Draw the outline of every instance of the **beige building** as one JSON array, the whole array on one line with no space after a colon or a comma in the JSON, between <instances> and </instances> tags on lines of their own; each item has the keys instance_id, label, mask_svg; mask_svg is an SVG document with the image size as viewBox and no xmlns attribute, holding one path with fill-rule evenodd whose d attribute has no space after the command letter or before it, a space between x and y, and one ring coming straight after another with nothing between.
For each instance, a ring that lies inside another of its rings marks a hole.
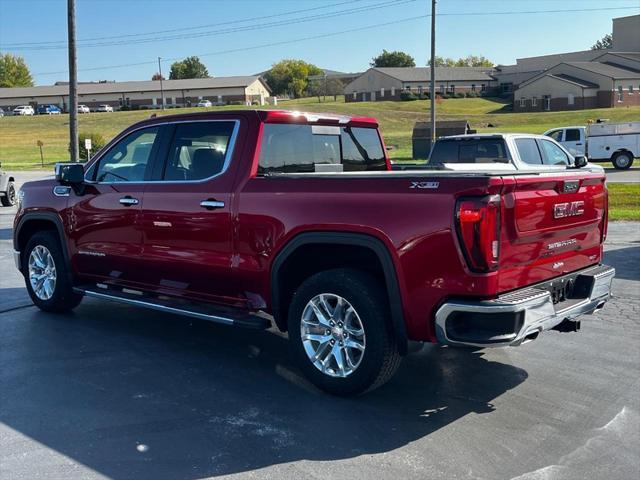
<instances>
[{"instance_id":1,"label":"beige building","mask_svg":"<svg viewBox=\"0 0 640 480\"><path fill-rule=\"evenodd\" d=\"M364 101L379 101L400 100L403 92L412 93L418 96L423 96L428 94L430 86L430 67L403 67L383 68L373 67L345 86L345 102ZM478 94L490 94L495 88L497 84L496 80L490 75L492 68L476 67L436 67L435 73L436 81L436 92L440 95L452 95L459 93L474 92Z\"/></svg>"},{"instance_id":2,"label":"beige building","mask_svg":"<svg viewBox=\"0 0 640 480\"><path fill-rule=\"evenodd\" d=\"M514 91L514 111L546 111L620 107L640 105L640 53L617 53L600 51L600 55L592 61L563 62L552 67L524 82Z\"/></svg>"},{"instance_id":3,"label":"beige building","mask_svg":"<svg viewBox=\"0 0 640 480\"><path fill-rule=\"evenodd\" d=\"M166 80L162 82L166 107L173 108L177 107L194 106L201 100L205 99L215 103L239 102L245 104L257 103L262 106L271 94L269 87L259 76L235 76L198 79ZM159 81L135 81L131 82L111 82L79 83L78 88L78 103L93 108L101 104L111 105L114 109L127 108L160 108L162 104L162 95ZM35 107L39 104L54 104L68 111L68 84L57 84L50 86L41 86L21 88L0 88L0 106L7 111L19 105L31 105Z\"/></svg>"}]
</instances>

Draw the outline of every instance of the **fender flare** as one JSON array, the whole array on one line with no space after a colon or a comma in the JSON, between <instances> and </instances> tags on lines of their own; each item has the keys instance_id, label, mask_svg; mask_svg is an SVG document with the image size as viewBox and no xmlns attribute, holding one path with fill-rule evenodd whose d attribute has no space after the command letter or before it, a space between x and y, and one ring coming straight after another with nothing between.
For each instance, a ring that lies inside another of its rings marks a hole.
<instances>
[{"instance_id":1,"label":"fender flare","mask_svg":"<svg viewBox=\"0 0 640 480\"><path fill-rule=\"evenodd\" d=\"M402 302L396 269L390 252L381 240L367 234L333 231L323 231L321 232L310 232L300 233L289 241L277 254L271 266L270 276L271 292L271 304L273 316L277 319L282 317L282 310L279 299L281 294L278 280L281 268L289 257L300 247L311 244L342 245L356 246L366 248L372 251L380 262L384 275L391 316L391 324L395 334L400 355L407 355L408 342Z\"/></svg>"},{"instance_id":2,"label":"fender flare","mask_svg":"<svg viewBox=\"0 0 640 480\"><path fill-rule=\"evenodd\" d=\"M56 231L58 236L65 261L69 266L70 260L66 238L64 234L65 231L63 223L61 219L57 214L49 212L26 212L20 219L14 231L13 241L14 251L20 251L20 264L22 267L22 258L23 252L19 250L18 240L23 227L27 223L34 220L51 222L56 227ZM69 268L69 275L71 272Z\"/></svg>"}]
</instances>

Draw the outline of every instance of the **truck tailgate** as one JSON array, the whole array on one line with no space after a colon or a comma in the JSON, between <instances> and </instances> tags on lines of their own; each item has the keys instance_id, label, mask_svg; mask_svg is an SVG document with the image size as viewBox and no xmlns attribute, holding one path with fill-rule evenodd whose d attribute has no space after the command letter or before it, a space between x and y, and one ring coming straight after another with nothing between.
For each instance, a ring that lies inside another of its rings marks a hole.
<instances>
[{"instance_id":1,"label":"truck tailgate","mask_svg":"<svg viewBox=\"0 0 640 480\"><path fill-rule=\"evenodd\" d=\"M577 172L573 173L529 175L504 178L500 264L498 285L501 292L544 281L598 263L602 256L602 244L606 228L607 195L604 174Z\"/></svg>"}]
</instances>

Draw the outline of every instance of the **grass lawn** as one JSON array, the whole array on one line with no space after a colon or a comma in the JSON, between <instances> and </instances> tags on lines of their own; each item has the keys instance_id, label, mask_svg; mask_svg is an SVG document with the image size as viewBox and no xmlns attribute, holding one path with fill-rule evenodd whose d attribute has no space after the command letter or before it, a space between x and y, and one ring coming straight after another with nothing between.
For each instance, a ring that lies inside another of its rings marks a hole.
<instances>
[{"instance_id":1,"label":"grass lawn","mask_svg":"<svg viewBox=\"0 0 640 480\"><path fill-rule=\"evenodd\" d=\"M473 128L481 131L541 133L551 128L572 125L584 125L587 121L601 117L616 121L626 121L637 120L640 116L640 107L586 110L567 112L514 113L504 111L505 101L499 99L479 98L441 100L437 105L438 119L467 119ZM5 169L40 169L40 155L37 140L43 141L44 161L46 165L67 160L68 114L55 116L9 117L0 118L0 161ZM330 112L342 114L372 116L378 119L387 145L394 148L389 152L393 160L411 159L411 129L416 121L427 121L430 101L424 100L405 102L360 102L346 103L340 95L336 101L328 97L326 102L319 103L317 98L307 98L281 102L276 108L305 111ZM149 116L150 110L124 112L79 114L79 132L84 133L101 133L107 141L126 127ZM156 111L158 115L206 110L202 108L172 109L164 112ZM246 108L241 106L211 107L211 110Z\"/></svg>"},{"instance_id":2,"label":"grass lawn","mask_svg":"<svg viewBox=\"0 0 640 480\"><path fill-rule=\"evenodd\" d=\"M609 216L610 220L615 220L640 221L640 184L619 184L608 184L609 196Z\"/></svg>"}]
</instances>

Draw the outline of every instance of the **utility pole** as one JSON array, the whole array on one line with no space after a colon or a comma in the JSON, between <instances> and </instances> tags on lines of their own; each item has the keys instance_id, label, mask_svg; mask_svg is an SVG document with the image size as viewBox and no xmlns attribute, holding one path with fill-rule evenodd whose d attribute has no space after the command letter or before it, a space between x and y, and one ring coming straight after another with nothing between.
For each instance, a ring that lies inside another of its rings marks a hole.
<instances>
[{"instance_id":1,"label":"utility pole","mask_svg":"<svg viewBox=\"0 0 640 480\"><path fill-rule=\"evenodd\" d=\"M76 34L75 13L75 0L68 0L68 40L69 94L69 100L68 104L70 119L69 125L70 157L70 162L78 162L79 157L78 152L78 115L77 78Z\"/></svg>"},{"instance_id":2,"label":"utility pole","mask_svg":"<svg viewBox=\"0 0 640 480\"><path fill-rule=\"evenodd\" d=\"M161 101L161 109L164 110L165 108L165 101L163 87L163 79L161 65L161 57L158 57L159 74L160 78Z\"/></svg>"},{"instance_id":3,"label":"utility pole","mask_svg":"<svg viewBox=\"0 0 640 480\"><path fill-rule=\"evenodd\" d=\"M433 148L436 138L436 117L435 104L436 106L435 97L435 67L435 39L436 17L436 0L432 0L431 19L431 49L430 88L430 112L431 134L431 145Z\"/></svg>"}]
</instances>

